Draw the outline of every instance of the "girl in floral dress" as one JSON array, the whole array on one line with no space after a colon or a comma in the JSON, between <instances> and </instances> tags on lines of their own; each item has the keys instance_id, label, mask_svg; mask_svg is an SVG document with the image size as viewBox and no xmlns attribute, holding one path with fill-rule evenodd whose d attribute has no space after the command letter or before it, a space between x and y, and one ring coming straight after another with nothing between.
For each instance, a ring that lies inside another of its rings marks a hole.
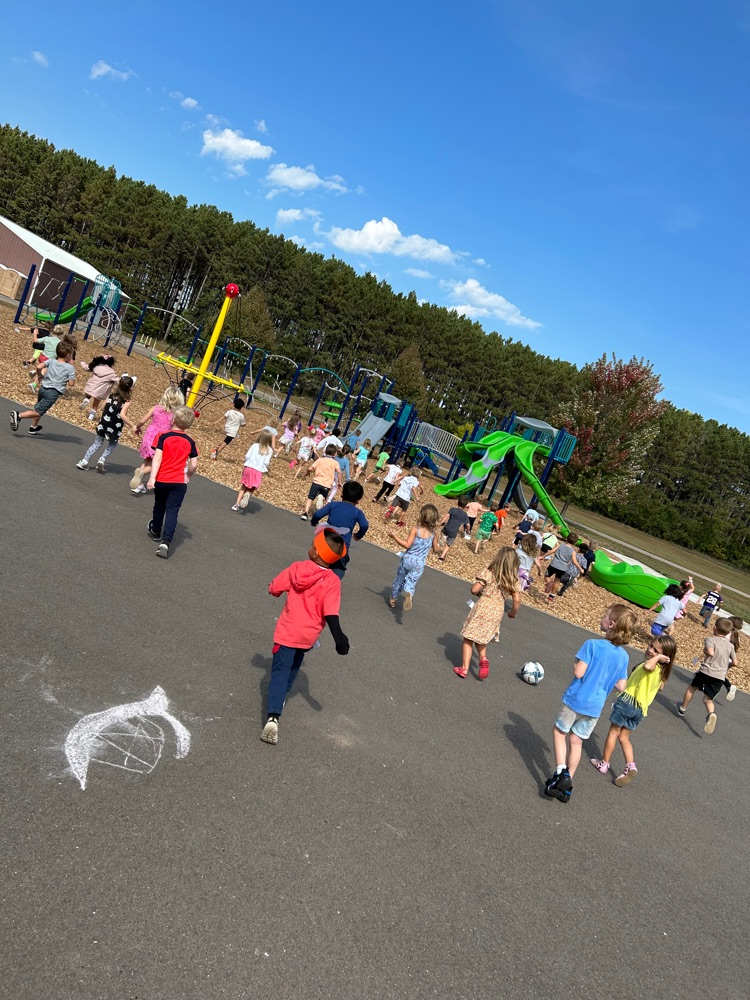
<instances>
[{"instance_id":1,"label":"girl in floral dress","mask_svg":"<svg viewBox=\"0 0 750 1000\"><path fill-rule=\"evenodd\" d=\"M514 548L503 546L487 568L478 574L470 592L478 598L465 621L461 633L463 638L462 665L453 668L456 675L461 678L467 678L474 646L479 658L479 680L485 680L489 673L489 661L486 656L488 643L498 631L505 609L505 598L512 598L512 608L507 617L516 618L520 604L519 559Z\"/></svg>"}]
</instances>

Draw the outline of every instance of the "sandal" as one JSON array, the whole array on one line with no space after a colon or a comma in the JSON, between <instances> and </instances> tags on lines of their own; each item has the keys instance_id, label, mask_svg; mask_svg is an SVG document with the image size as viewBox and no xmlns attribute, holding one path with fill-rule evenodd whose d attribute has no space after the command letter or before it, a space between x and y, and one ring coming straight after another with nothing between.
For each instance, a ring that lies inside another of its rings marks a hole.
<instances>
[{"instance_id":1,"label":"sandal","mask_svg":"<svg viewBox=\"0 0 750 1000\"><path fill-rule=\"evenodd\" d=\"M468 670L462 667L458 666L454 666L453 670L456 675L464 680L467 676Z\"/></svg>"},{"instance_id":2,"label":"sandal","mask_svg":"<svg viewBox=\"0 0 750 1000\"><path fill-rule=\"evenodd\" d=\"M478 677L480 680L484 680L488 677L489 673L490 666L488 658L482 658L479 662L479 668Z\"/></svg>"}]
</instances>

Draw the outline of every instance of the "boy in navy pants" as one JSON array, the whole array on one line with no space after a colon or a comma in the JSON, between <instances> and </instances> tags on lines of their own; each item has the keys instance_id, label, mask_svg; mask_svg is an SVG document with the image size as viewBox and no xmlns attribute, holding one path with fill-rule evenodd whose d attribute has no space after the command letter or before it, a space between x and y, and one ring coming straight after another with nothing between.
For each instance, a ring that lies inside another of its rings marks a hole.
<instances>
[{"instance_id":1,"label":"boy in navy pants","mask_svg":"<svg viewBox=\"0 0 750 1000\"><path fill-rule=\"evenodd\" d=\"M161 541L156 551L157 556L167 559L177 523L178 514L187 491L187 484L196 470L198 462L198 452L194 441L185 431L194 423L195 412L185 405L175 409L173 416L173 428L159 437L157 441L147 488L154 491L154 505L152 517L148 524L149 537Z\"/></svg>"}]
</instances>

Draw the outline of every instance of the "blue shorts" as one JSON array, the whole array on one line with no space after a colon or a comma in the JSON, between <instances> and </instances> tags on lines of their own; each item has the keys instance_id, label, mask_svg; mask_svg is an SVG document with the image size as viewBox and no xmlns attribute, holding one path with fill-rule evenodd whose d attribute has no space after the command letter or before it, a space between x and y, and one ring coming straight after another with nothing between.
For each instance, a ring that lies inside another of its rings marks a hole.
<instances>
[{"instance_id":1,"label":"blue shorts","mask_svg":"<svg viewBox=\"0 0 750 1000\"><path fill-rule=\"evenodd\" d=\"M49 387L40 386L38 393L38 398L34 409L40 416L47 412L57 401L62 394L56 389Z\"/></svg>"},{"instance_id":2,"label":"blue shorts","mask_svg":"<svg viewBox=\"0 0 750 1000\"><path fill-rule=\"evenodd\" d=\"M582 740L588 739L592 734L599 717L592 717L578 713L563 703L561 710L555 723L555 727L562 733L567 734L571 731Z\"/></svg>"},{"instance_id":3,"label":"blue shorts","mask_svg":"<svg viewBox=\"0 0 750 1000\"><path fill-rule=\"evenodd\" d=\"M612 725L634 731L643 719L643 712L641 708L632 701L619 697L615 702L612 709L609 720Z\"/></svg>"}]
</instances>

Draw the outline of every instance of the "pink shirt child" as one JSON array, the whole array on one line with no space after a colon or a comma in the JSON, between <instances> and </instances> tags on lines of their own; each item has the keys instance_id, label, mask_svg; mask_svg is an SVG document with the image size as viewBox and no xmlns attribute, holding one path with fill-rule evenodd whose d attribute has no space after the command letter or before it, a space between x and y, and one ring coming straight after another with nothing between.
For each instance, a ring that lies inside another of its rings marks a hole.
<instances>
[{"instance_id":1,"label":"pink shirt child","mask_svg":"<svg viewBox=\"0 0 750 1000\"><path fill-rule=\"evenodd\" d=\"M148 427L144 433L139 451L141 457L145 459L153 458L155 450L154 445L156 441L161 435L172 429L173 421L173 416L172 412L157 405L154 409L153 415Z\"/></svg>"}]
</instances>

